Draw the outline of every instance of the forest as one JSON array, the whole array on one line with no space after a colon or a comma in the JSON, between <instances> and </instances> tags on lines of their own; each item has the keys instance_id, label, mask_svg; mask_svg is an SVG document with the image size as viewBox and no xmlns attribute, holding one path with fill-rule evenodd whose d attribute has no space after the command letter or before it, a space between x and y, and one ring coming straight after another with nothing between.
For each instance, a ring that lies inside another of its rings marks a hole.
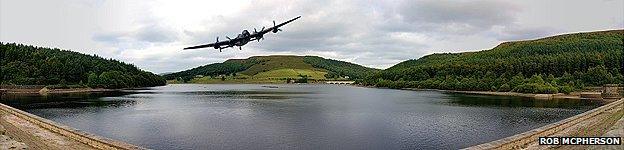
<instances>
[{"instance_id":1,"label":"forest","mask_svg":"<svg viewBox=\"0 0 624 150\"><path fill-rule=\"evenodd\" d=\"M385 70L366 77L359 82L364 85L393 88L420 88L454 90L517 92L526 93L566 93L592 86L601 86L605 84L622 84L624 80L624 55L624 30L593 32L568 34L533 40L508 42L503 43L489 50L474 52L434 54L417 59L405 61Z\"/></svg>"},{"instance_id":2,"label":"forest","mask_svg":"<svg viewBox=\"0 0 624 150\"><path fill-rule=\"evenodd\" d=\"M304 62L310 64L315 67L325 69L329 71L325 76L327 78L337 78L341 77L348 76L352 79L360 79L366 76L366 75L374 73L378 71L377 69L370 68L355 64L342 61L339 61L330 59L326 59L321 57L315 56L305 56L303 59Z\"/></svg>"},{"instance_id":3,"label":"forest","mask_svg":"<svg viewBox=\"0 0 624 150\"><path fill-rule=\"evenodd\" d=\"M3 85L48 85L59 88L76 87L107 88L121 88L144 87L165 85L166 81L162 77L140 69L133 65L122 62L112 59L107 59L94 55L87 55L72 51L31 46L20 44L0 42L0 83Z\"/></svg>"}]
</instances>

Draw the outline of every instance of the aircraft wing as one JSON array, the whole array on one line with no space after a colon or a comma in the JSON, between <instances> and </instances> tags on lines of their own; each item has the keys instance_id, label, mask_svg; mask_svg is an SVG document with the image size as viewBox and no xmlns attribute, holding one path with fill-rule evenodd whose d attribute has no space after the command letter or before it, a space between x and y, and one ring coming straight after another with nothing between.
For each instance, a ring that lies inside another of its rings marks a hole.
<instances>
[{"instance_id":1,"label":"aircraft wing","mask_svg":"<svg viewBox=\"0 0 624 150\"><path fill-rule=\"evenodd\" d=\"M232 47L233 44L230 43L234 43L242 39L236 38L234 38L236 39L231 39L224 41L220 41L213 43L201 45L189 47L184 48L183 50L194 49L204 48L211 47L216 47L223 48ZM227 47L221 47L225 45Z\"/></svg>"},{"instance_id":2,"label":"aircraft wing","mask_svg":"<svg viewBox=\"0 0 624 150\"><path fill-rule=\"evenodd\" d=\"M209 47L215 47L213 46L218 45L218 43L214 42L216 43L213 43L201 45L189 47L184 48L183 50L194 49L204 48ZM220 41L219 43L221 43Z\"/></svg>"},{"instance_id":3,"label":"aircraft wing","mask_svg":"<svg viewBox=\"0 0 624 150\"><path fill-rule=\"evenodd\" d=\"M280 27L285 25L295 20L300 18L302 16L299 16L295 18L282 23L269 28L263 30L258 32L251 35L252 37L256 37L258 35L262 35L272 31L272 30L277 29Z\"/></svg>"}]
</instances>

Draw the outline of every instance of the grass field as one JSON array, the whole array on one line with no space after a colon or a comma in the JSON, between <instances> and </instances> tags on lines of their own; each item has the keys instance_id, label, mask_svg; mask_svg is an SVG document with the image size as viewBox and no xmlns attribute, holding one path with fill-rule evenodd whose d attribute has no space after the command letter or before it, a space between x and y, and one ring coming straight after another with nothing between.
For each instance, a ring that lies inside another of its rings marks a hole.
<instances>
[{"instance_id":1,"label":"grass field","mask_svg":"<svg viewBox=\"0 0 624 150\"><path fill-rule=\"evenodd\" d=\"M208 77L196 78L189 81L189 83L204 84L245 84L266 83L286 83L286 80L273 79L263 78L243 78L228 76L224 81L220 78L212 78Z\"/></svg>"},{"instance_id":2,"label":"grass field","mask_svg":"<svg viewBox=\"0 0 624 150\"><path fill-rule=\"evenodd\" d=\"M236 76L226 76L224 81L221 77L207 77L195 78L189 81L189 83L209 84L246 83L286 83L286 79L289 78L295 79L302 78L298 75L308 75L309 79L320 80L326 79L324 75L328 73L322 70L316 69L278 69L259 73L253 76L246 75L239 72ZM175 83L177 81L168 81L171 83Z\"/></svg>"},{"instance_id":3,"label":"grass field","mask_svg":"<svg viewBox=\"0 0 624 150\"><path fill-rule=\"evenodd\" d=\"M252 76L263 72L267 72L275 70L284 69L288 68L291 69L306 69L310 70L315 69L312 65L308 64L303 61L303 57L293 56L286 56L277 55L273 56L263 56L253 57L249 59L256 59L254 60L259 61L261 62L257 64L252 66L246 70L239 73Z\"/></svg>"},{"instance_id":4,"label":"grass field","mask_svg":"<svg viewBox=\"0 0 624 150\"><path fill-rule=\"evenodd\" d=\"M258 74L253 76L253 78L291 78L296 79L301 77L298 75L308 75L310 79L325 79L326 72L315 69L314 70L310 69L276 69L278 70L273 70L265 72L258 73Z\"/></svg>"}]
</instances>

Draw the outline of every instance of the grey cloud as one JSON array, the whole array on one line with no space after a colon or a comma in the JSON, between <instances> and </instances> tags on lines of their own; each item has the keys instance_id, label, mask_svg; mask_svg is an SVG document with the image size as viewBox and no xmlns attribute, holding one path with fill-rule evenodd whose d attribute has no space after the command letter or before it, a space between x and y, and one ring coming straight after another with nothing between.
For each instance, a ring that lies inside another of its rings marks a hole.
<instances>
[{"instance_id":1,"label":"grey cloud","mask_svg":"<svg viewBox=\"0 0 624 150\"><path fill-rule=\"evenodd\" d=\"M519 10L516 6L508 2L489 0L467 1L435 0L422 0L420 1L411 1L407 2L400 7L398 12L404 22L413 25L412 28L419 31L431 31L466 34L473 33L484 30L487 30L496 25L506 25L511 23L515 20L515 15Z\"/></svg>"},{"instance_id":2,"label":"grey cloud","mask_svg":"<svg viewBox=\"0 0 624 150\"><path fill-rule=\"evenodd\" d=\"M498 39L504 41L511 41L520 40L533 39L548 36L558 32L561 32L549 27L526 27L512 26L509 26L505 27L497 28L494 34L491 34Z\"/></svg>"},{"instance_id":3,"label":"grey cloud","mask_svg":"<svg viewBox=\"0 0 624 150\"><path fill-rule=\"evenodd\" d=\"M141 29L134 35L137 40L140 41L155 43L166 43L176 41L178 38L177 33L173 30L162 26L154 25L150 25L146 26Z\"/></svg>"},{"instance_id":4,"label":"grey cloud","mask_svg":"<svg viewBox=\"0 0 624 150\"><path fill-rule=\"evenodd\" d=\"M93 35L92 39L95 41L101 42L109 44L114 44L118 43L122 41L122 39L121 38L125 35L118 33L101 33Z\"/></svg>"},{"instance_id":5,"label":"grey cloud","mask_svg":"<svg viewBox=\"0 0 624 150\"><path fill-rule=\"evenodd\" d=\"M119 32L108 32L96 33L92 36L92 40L123 49L130 48L145 48L150 45L155 44L160 44L174 42L178 40L179 38L174 30L166 27L155 25L147 25L135 31Z\"/></svg>"}]
</instances>

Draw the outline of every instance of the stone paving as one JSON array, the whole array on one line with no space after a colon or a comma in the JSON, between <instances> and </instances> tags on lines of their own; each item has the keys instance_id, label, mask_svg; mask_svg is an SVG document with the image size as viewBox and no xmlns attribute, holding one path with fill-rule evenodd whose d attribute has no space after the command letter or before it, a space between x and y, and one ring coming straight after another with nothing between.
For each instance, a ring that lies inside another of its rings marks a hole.
<instances>
[{"instance_id":1,"label":"stone paving","mask_svg":"<svg viewBox=\"0 0 624 150\"><path fill-rule=\"evenodd\" d=\"M0 149L5 150L10 150L14 149L15 150L24 149L28 149L28 147L26 144L15 140L6 135L6 130L4 127L0 125Z\"/></svg>"},{"instance_id":2,"label":"stone paving","mask_svg":"<svg viewBox=\"0 0 624 150\"><path fill-rule=\"evenodd\" d=\"M622 137L620 138L624 139L624 117L623 117L613 125L608 132L601 136L604 137ZM618 145L600 146L593 146L588 149L596 149L619 150L623 150L624 148L624 144L622 145Z\"/></svg>"}]
</instances>

